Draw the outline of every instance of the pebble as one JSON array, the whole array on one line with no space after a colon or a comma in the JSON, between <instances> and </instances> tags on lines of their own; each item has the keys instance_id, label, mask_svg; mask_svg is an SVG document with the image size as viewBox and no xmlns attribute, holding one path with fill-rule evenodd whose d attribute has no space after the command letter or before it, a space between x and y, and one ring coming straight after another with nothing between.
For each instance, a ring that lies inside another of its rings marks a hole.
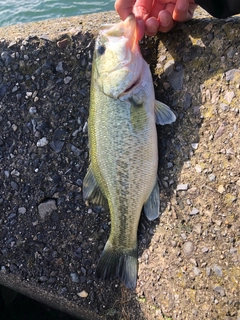
<instances>
[{"instance_id":1,"label":"pebble","mask_svg":"<svg viewBox=\"0 0 240 320\"><path fill-rule=\"evenodd\" d=\"M84 134L85 133L86 133L88 129L88 122L85 122L85 123L82 130Z\"/></svg>"},{"instance_id":2,"label":"pebble","mask_svg":"<svg viewBox=\"0 0 240 320\"><path fill-rule=\"evenodd\" d=\"M40 217L43 221L45 219L47 215L49 215L52 211L57 210L56 202L53 198L52 200L49 200L45 202L42 202L38 207L38 212L40 216Z\"/></svg>"},{"instance_id":3,"label":"pebble","mask_svg":"<svg viewBox=\"0 0 240 320\"><path fill-rule=\"evenodd\" d=\"M45 276L41 276L39 279L40 282L44 282L48 281L48 278Z\"/></svg>"},{"instance_id":4,"label":"pebble","mask_svg":"<svg viewBox=\"0 0 240 320\"><path fill-rule=\"evenodd\" d=\"M185 255L191 255L194 251L194 246L193 242L189 241L188 241L184 243L183 247L183 251Z\"/></svg>"},{"instance_id":5,"label":"pebble","mask_svg":"<svg viewBox=\"0 0 240 320\"><path fill-rule=\"evenodd\" d=\"M19 207L18 209L18 213L21 214L25 214L26 212L26 208L24 207Z\"/></svg>"},{"instance_id":6,"label":"pebble","mask_svg":"<svg viewBox=\"0 0 240 320\"><path fill-rule=\"evenodd\" d=\"M200 144L196 143L192 143L191 145L194 150L197 150L198 149L198 145Z\"/></svg>"},{"instance_id":7,"label":"pebble","mask_svg":"<svg viewBox=\"0 0 240 320\"><path fill-rule=\"evenodd\" d=\"M196 275L197 276L201 274L201 270L199 268L195 267L193 267L193 271L194 275Z\"/></svg>"},{"instance_id":8,"label":"pebble","mask_svg":"<svg viewBox=\"0 0 240 320\"><path fill-rule=\"evenodd\" d=\"M188 189L188 184L181 184L177 185L177 191L187 191Z\"/></svg>"},{"instance_id":9,"label":"pebble","mask_svg":"<svg viewBox=\"0 0 240 320\"><path fill-rule=\"evenodd\" d=\"M84 298L88 297L88 293L84 290L79 293L77 293L78 296L82 298Z\"/></svg>"},{"instance_id":10,"label":"pebble","mask_svg":"<svg viewBox=\"0 0 240 320\"><path fill-rule=\"evenodd\" d=\"M195 168L195 169L197 173L201 173L202 171L202 167L200 165L196 165Z\"/></svg>"},{"instance_id":11,"label":"pebble","mask_svg":"<svg viewBox=\"0 0 240 320\"><path fill-rule=\"evenodd\" d=\"M75 283L79 283L79 277L77 273L72 273L70 274L71 280L71 281Z\"/></svg>"},{"instance_id":12,"label":"pebble","mask_svg":"<svg viewBox=\"0 0 240 320\"><path fill-rule=\"evenodd\" d=\"M209 173L208 178L210 182L214 182L216 179L216 178L215 174L210 174Z\"/></svg>"},{"instance_id":13,"label":"pebble","mask_svg":"<svg viewBox=\"0 0 240 320\"><path fill-rule=\"evenodd\" d=\"M45 137L41 138L41 139L37 141L37 147L43 147L47 145L49 143L46 137Z\"/></svg>"},{"instance_id":14,"label":"pebble","mask_svg":"<svg viewBox=\"0 0 240 320\"><path fill-rule=\"evenodd\" d=\"M193 264L196 268L198 266L197 262L194 258L190 258L189 261L192 265Z\"/></svg>"},{"instance_id":15,"label":"pebble","mask_svg":"<svg viewBox=\"0 0 240 320\"><path fill-rule=\"evenodd\" d=\"M17 182L13 181L10 182L12 189L15 189L13 190L18 191L19 187Z\"/></svg>"},{"instance_id":16,"label":"pebble","mask_svg":"<svg viewBox=\"0 0 240 320\"><path fill-rule=\"evenodd\" d=\"M197 224L193 226L193 231L199 234L201 234L202 230L202 226L199 224Z\"/></svg>"},{"instance_id":17,"label":"pebble","mask_svg":"<svg viewBox=\"0 0 240 320\"><path fill-rule=\"evenodd\" d=\"M68 76L64 78L64 82L65 84L69 84L72 79L72 77Z\"/></svg>"},{"instance_id":18,"label":"pebble","mask_svg":"<svg viewBox=\"0 0 240 320\"><path fill-rule=\"evenodd\" d=\"M50 146L56 153L60 153L61 152L63 147L65 143L66 132L62 127L61 129L60 127L56 129L53 136L53 140L51 141Z\"/></svg>"},{"instance_id":19,"label":"pebble","mask_svg":"<svg viewBox=\"0 0 240 320\"><path fill-rule=\"evenodd\" d=\"M74 152L77 156L81 156L80 155L82 151L78 148L75 146L71 144L70 145L71 151Z\"/></svg>"},{"instance_id":20,"label":"pebble","mask_svg":"<svg viewBox=\"0 0 240 320\"><path fill-rule=\"evenodd\" d=\"M206 275L209 276L211 275L211 268L210 267L206 267Z\"/></svg>"},{"instance_id":21,"label":"pebble","mask_svg":"<svg viewBox=\"0 0 240 320\"><path fill-rule=\"evenodd\" d=\"M209 249L207 247L203 247L202 250L203 253L205 253L209 252Z\"/></svg>"},{"instance_id":22,"label":"pebble","mask_svg":"<svg viewBox=\"0 0 240 320\"><path fill-rule=\"evenodd\" d=\"M232 91L227 91L224 96L224 100L225 100L230 104L232 100L235 96L235 93Z\"/></svg>"},{"instance_id":23,"label":"pebble","mask_svg":"<svg viewBox=\"0 0 240 320\"><path fill-rule=\"evenodd\" d=\"M221 267L217 265L213 265L213 270L217 276L222 277L222 271Z\"/></svg>"},{"instance_id":24,"label":"pebble","mask_svg":"<svg viewBox=\"0 0 240 320\"><path fill-rule=\"evenodd\" d=\"M221 194L225 192L225 189L223 185L219 185L218 188L218 192Z\"/></svg>"},{"instance_id":25,"label":"pebble","mask_svg":"<svg viewBox=\"0 0 240 320\"><path fill-rule=\"evenodd\" d=\"M18 128L18 126L14 124L12 126L13 131L16 132Z\"/></svg>"},{"instance_id":26,"label":"pebble","mask_svg":"<svg viewBox=\"0 0 240 320\"><path fill-rule=\"evenodd\" d=\"M29 109L29 113L32 114L36 114L37 112L37 108L35 106L31 106Z\"/></svg>"},{"instance_id":27,"label":"pebble","mask_svg":"<svg viewBox=\"0 0 240 320\"><path fill-rule=\"evenodd\" d=\"M57 64L56 69L56 71L62 73L64 73L63 66L63 62L61 61Z\"/></svg>"},{"instance_id":28,"label":"pebble","mask_svg":"<svg viewBox=\"0 0 240 320\"><path fill-rule=\"evenodd\" d=\"M230 81L234 79L236 73L238 73L239 75L240 71L239 69L230 69L232 70L228 70L225 74L226 78L226 81Z\"/></svg>"},{"instance_id":29,"label":"pebble","mask_svg":"<svg viewBox=\"0 0 240 320\"><path fill-rule=\"evenodd\" d=\"M192 215L190 216L195 215L199 213L199 210L197 208L193 208L189 215Z\"/></svg>"},{"instance_id":30,"label":"pebble","mask_svg":"<svg viewBox=\"0 0 240 320\"><path fill-rule=\"evenodd\" d=\"M225 293L225 292L224 288L221 286L217 286L213 288L215 292L219 293L223 298L226 294Z\"/></svg>"},{"instance_id":31,"label":"pebble","mask_svg":"<svg viewBox=\"0 0 240 320\"><path fill-rule=\"evenodd\" d=\"M164 70L167 76L169 82L175 91L176 90L180 90L182 89L184 74L184 68L182 64L175 65L174 60L169 60L164 66Z\"/></svg>"}]
</instances>

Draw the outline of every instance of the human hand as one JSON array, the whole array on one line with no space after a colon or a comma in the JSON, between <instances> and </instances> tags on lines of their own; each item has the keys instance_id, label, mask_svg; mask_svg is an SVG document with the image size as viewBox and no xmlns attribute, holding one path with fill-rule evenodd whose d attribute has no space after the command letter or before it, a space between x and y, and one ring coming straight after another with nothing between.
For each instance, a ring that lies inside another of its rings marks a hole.
<instances>
[{"instance_id":1,"label":"human hand","mask_svg":"<svg viewBox=\"0 0 240 320\"><path fill-rule=\"evenodd\" d=\"M167 32L175 26L177 22L182 22L190 20L193 16L195 10L197 6L193 0L116 0L115 4L115 8L123 21L125 19L133 12L138 20L139 28L139 40L144 36L144 30L147 35L151 36L155 35L158 31L163 32Z\"/></svg>"}]
</instances>

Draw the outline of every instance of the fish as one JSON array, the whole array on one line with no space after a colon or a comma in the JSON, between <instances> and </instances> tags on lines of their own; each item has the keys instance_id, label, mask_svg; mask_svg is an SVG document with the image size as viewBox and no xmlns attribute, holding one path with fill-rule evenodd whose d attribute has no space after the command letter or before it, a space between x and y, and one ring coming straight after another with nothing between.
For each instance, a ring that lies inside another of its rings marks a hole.
<instances>
[{"instance_id":1,"label":"fish","mask_svg":"<svg viewBox=\"0 0 240 320\"><path fill-rule=\"evenodd\" d=\"M96 39L93 56L90 95L90 106L88 122L89 154L90 160L86 175L83 181L83 199L94 205L99 205L110 211L111 225L110 234L97 265L95 274L97 278L104 280L120 279L126 287L132 289L136 289L138 268L137 235L139 221L142 209L149 220L154 220L159 216L160 206L160 194L157 174L158 166L158 151L156 123L161 125L170 124L176 120L176 116L167 105L155 100L155 96L152 76L148 65L141 55L139 44L139 37L136 17L132 14L124 20L115 24L102 26Z\"/></svg>"}]
</instances>

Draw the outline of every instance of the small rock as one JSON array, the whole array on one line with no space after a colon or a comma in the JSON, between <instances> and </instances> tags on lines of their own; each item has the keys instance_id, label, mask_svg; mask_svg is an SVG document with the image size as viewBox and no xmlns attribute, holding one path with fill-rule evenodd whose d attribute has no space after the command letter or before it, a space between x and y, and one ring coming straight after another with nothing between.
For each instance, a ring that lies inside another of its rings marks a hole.
<instances>
[{"instance_id":1,"label":"small rock","mask_svg":"<svg viewBox=\"0 0 240 320\"><path fill-rule=\"evenodd\" d=\"M225 292L224 288L221 286L217 286L213 288L214 290L215 291L221 295L223 297L226 295Z\"/></svg>"},{"instance_id":2,"label":"small rock","mask_svg":"<svg viewBox=\"0 0 240 320\"><path fill-rule=\"evenodd\" d=\"M199 213L199 210L197 208L193 208L191 212L190 211L190 215L195 215Z\"/></svg>"},{"instance_id":3,"label":"small rock","mask_svg":"<svg viewBox=\"0 0 240 320\"><path fill-rule=\"evenodd\" d=\"M52 211L57 210L56 201L54 199L41 203L38 207L38 212L40 216L40 217L43 221L49 213L50 214Z\"/></svg>"},{"instance_id":4,"label":"small rock","mask_svg":"<svg viewBox=\"0 0 240 320\"><path fill-rule=\"evenodd\" d=\"M197 150L198 149L198 145L200 144L196 143L192 143L191 145L194 150Z\"/></svg>"},{"instance_id":5,"label":"small rock","mask_svg":"<svg viewBox=\"0 0 240 320\"><path fill-rule=\"evenodd\" d=\"M221 194L225 192L225 189L223 185L219 185L218 188L218 192Z\"/></svg>"},{"instance_id":6,"label":"small rock","mask_svg":"<svg viewBox=\"0 0 240 320\"><path fill-rule=\"evenodd\" d=\"M65 84L69 84L72 79L72 77L68 76L64 78L64 82Z\"/></svg>"},{"instance_id":7,"label":"small rock","mask_svg":"<svg viewBox=\"0 0 240 320\"><path fill-rule=\"evenodd\" d=\"M224 100L225 100L229 103L231 103L232 99L235 97L235 93L232 91L227 91L224 96Z\"/></svg>"},{"instance_id":8,"label":"small rock","mask_svg":"<svg viewBox=\"0 0 240 320\"><path fill-rule=\"evenodd\" d=\"M208 175L208 178L210 182L214 182L216 179L216 178L215 174L212 173Z\"/></svg>"},{"instance_id":9,"label":"small rock","mask_svg":"<svg viewBox=\"0 0 240 320\"><path fill-rule=\"evenodd\" d=\"M64 73L63 66L63 62L61 61L57 64L56 69L56 71L62 73Z\"/></svg>"},{"instance_id":10,"label":"small rock","mask_svg":"<svg viewBox=\"0 0 240 320\"><path fill-rule=\"evenodd\" d=\"M70 274L71 280L71 281L75 283L79 283L79 277L77 273L72 273Z\"/></svg>"},{"instance_id":11,"label":"small rock","mask_svg":"<svg viewBox=\"0 0 240 320\"><path fill-rule=\"evenodd\" d=\"M88 122L85 122L85 123L82 130L84 134L85 133L86 133L88 129Z\"/></svg>"},{"instance_id":12,"label":"small rock","mask_svg":"<svg viewBox=\"0 0 240 320\"><path fill-rule=\"evenodd\" d=\"M202 171L202 167L200 165L196 165L195 168L195 169L197 173L201 173Z\"/></svg>"},{"instance_id":13,"label":"small rock","mask_svg":"<svg viewBox=\"0 0 240 320\"><path fill-rule=\"evenodd\" d=\"M217 130L214 136L214 140L215 140L217 139L225 133L227 125L226 122L222 122L220 126Z\"/></svg>"},{"instance_id":14,"label":"small rock","mask_svg":"<svg viewBox=\"0 0 240 320\"><path fill-rule=\"evenodd\" d=\"M222 277L222 271L221 267L217 265L213 265L213 270L217 276Z\"/></svg>"},{"instance_id":15,"label":"small rock","mask_svg":"<svg viewBox=\"0 0 240 320\"><path fill-rule=\"evenodd\" d=\"M10 182L10 183L13 190L18 191L19 187L17 182L13 181Z\"/></svg>"},{"instance_id":16,"label":"small rock","mask_svg":"<svg viewBox=\"0 0 240 320\"><path fill-rule=\"evenodd\" d=\"M182 239L186 240L187 238L186 234L184 233L181 234Z\"/></svg>"},{"instance_id":17,"label":"small rock","mask_svg":"<svg viewBox=\"0 0 240 320\"><path fill-rule=\"evenodd\" d=\"M88 293L84 290L79 293L77 293L78 296L82 298L84 298L88 297Z\"/></svg>"},{"instance_id":18,"label":"small rock","mask_svg":"<svg viewBox=\"0 0 240 320\"><path fill-rule=\"evenodd\" d=\"M78 148L75 146L71 144L70 145L71 151L74 152L77 156L81 156L80 155L82 151Z\"/></svg>"},{"instance_id":19,"label":"small rock","mask_svg":"<svg viewBox=\"0 0 240 320\"><path fill-rule=\"evenodd\" d=\"M194 224L193 231L199 234L201 234L202 228L202 226L200 224L196 224L195 226Z\"/></svg>"},{"instance_id":20,"label":"small rock","mask_svg":"<svg viewBox=\"0 0 240 320\"><path fill-rule=\"evenodd\" d=\"M192 254L194 250L194 246L193 242L189 241L185 242L183 246L183 250L184 254L189 256L190 255Z\"/></svg>"},{"instance_id":21,"label":"small rock","mask_svg":"<svg viewBox=\"0 0 240 320\"><path fill-rule=\"evenodd\" d=\"M229 108L229 106L224 103L222 103L221 102L220 107L222 111L227 111Z\"/></svg>"},{"instance_id":22,"label":"small rock","mask_svg":"<svg viewBox=\"0 0 240 320\"><path fill-rule=\"evenodd\" d=\"M18 209L18 213L21 214L25 214L26 212L26 208L24 207L19 207Z\"/></svg>"},{"instance_id":23,"label":"small rock","mask_svg":"<svg viewBox=\"0 0 240 320\"><path fill-rule=\"evenodd\" d=\"M41 138L41 139L37 141L37 147L43 147L47 145L48 143L48 141L46 137L45 137Z\"/></svg>"},{"instance_id":24,"label":"small rock","mask_svg":"<svg viewBox=\"0 0 240 320\"><path fill-rule=\"evenodd\" d=\"M181 184L177 185L177 191L184 191L188 190L188 184Z\"/></svg>"},{"instance_id":25,"label":"small rock","mask_svg":"<svg viewBox=\"0 0 240 320\"><path fill-rule=\"evenodd\" d=\"M173 167L173 163L172 162L168 162L167 165L168 170L169 169Z\"/></svg>"},{"instance_id":26,"label":"small rock","mask_svg":"<svg viewBox=\"0 0 240 320\"><path fill-rule=\"evenodd\" d=\"M65 130L64 129L59 127L59 128L56 129L53 136L53 140L51 141L50 146L56 153L60 153L61 152L63 147L65 143L66 134L67 134Z\"/></svg>"},{"instance_id":27,"label":"small rock","mask_svg":"<svg viewBox=\"0 0 240 320\"><path fill-rule=\"evenodd\" d=\"M29 108L29 113L32 114L36 114L37 112L37 108L33 106Z\"/></svg>"},{"instance_id":28,"label":"small rock","mask_svg":"<svg viewBox=\"0 0 240 320\"><path fill-rule=\"evenodd\" d=\"M57 41L57 46L62 49L64 49L69 45L70 45L71 42L69 38L64 38L64 39Z\"/></svg>"},{"instance_id":29,"label":"small rock","mask_svg":"<svg viewBox=\"0 0 240 320\"><path fill-rule=\"evenodd\" d=\"M39 279L40 282L44 282L48 281L48 278L45 276L41 276Z\"/></svg>"},{"instance_id":30,"label":"small rock","mask_svg":"<svg viewBox=\"0 0 240 320\"><path fill-rule=\"evenodd\" d=\"M198 266L197 262L194 258L190 258L189 261L192 265L193 264L196 268Z\"/></svg>"},{"instance_id":31,"label":"small rock","mask_svg":"<svg viewBox=\"0 0 240 320\"><path fill-rule=\"evenodd\" d=\"M230 69L232 70L228 70L225 74L226 78L226 81L230 81L234 79L236 73L238 73L239 75L240 71L239 69Z\"/></svg>"},{"instance_id":32,"label":"small rock","mask_svg":"<svg viewBox=\"0 0 240 320\"><path fill-rule=\"evenodd\" d=\"M195 267L193 267L193 271L194 275L196 275L197 276L201 274L201 270L199 268Z\"/></svg>"},{"instance_id":33,"label":"small rock","mask_svg":"<svg viewBox=\"0 0 240 320\"><path fill-rule=\"evenodd\" d=\"M206 247L203 247L202 250L203 253L206 253L210 250Z\"/></svg>"}]
</instances>

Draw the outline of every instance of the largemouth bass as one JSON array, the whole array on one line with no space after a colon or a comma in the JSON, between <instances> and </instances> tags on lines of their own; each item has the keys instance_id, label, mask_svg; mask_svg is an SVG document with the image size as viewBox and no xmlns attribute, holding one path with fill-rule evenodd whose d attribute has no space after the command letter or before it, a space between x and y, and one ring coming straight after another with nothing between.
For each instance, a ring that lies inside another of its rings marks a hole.
<instances>
[{"instance_id":1,"label":"largemouth bass","mask_svg":"<svg viewBox=\"0 0 240 320\"><path fill-rule=\"evenodd\" d=\"M156 123L164 125L172 123L177 118L168 106L155 100L154 88L151 74L148 66L141 54L138 42L138 33L136 20L134 15L130 15L125 21L112 25L103 26L96 41L92 67L90 102L90 109L88 125L90 156L90 164L83 183L83 197L91 203L101 205L110 210L111 222L111 228L110 235L96 268L96 276L103 279L110 279L119 277L128 288L135 288L137 279L137 231L141 212L143 207L148 220L152 220L158 217L160 208L159 189L157 178L158 158Z\"/></svg>"}]
</instances>

